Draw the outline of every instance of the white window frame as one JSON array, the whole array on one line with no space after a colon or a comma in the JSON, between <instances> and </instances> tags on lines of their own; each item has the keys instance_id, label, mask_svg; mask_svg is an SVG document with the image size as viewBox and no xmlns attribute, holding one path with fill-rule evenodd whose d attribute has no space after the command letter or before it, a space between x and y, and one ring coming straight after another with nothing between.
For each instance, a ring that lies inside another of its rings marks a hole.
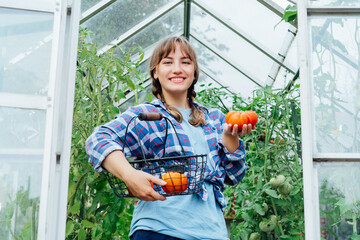
<instances>
[{"instance_id":1,"label":"white window frame","mask_svg":"<svg viewBox=\"0 0 360 240\"><path fill-rule=\"evenodd\" d=\"M309 16L312 14L330 15L334 16L334 14L345 16L348 14L360 14L360 7L354 7L346 8L336 7L332 8L326 7L309 7L309 0L297 0L298 20L298 52L300 71L300 75L301 83L300 88L302 136L303 181L304 191L305 235L307 239L320 239L320 215L318 178L316 168L316 162L360 162L360 153L316 153L314 150L314 112L313 105L311 101L312 97L311 75L311 48L309 22Z\"/></svg>"}]
</instances>

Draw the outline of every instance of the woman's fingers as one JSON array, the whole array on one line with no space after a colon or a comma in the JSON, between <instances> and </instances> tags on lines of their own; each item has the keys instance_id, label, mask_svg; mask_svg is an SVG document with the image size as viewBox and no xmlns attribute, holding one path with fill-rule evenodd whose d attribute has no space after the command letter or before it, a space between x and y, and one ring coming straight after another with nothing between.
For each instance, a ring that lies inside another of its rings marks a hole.
<instances>
[{"instance_id":1,"label":"woman's fingers","mask_svg":"<svg viewBox=\"0 0 360 240\"><path fill-rule=\"evenodd\" d=\"M252 129L255 129L255 126L252 126L252 124L245 124L243 125L241 130L239 132L239 126L237 124L231 125L233 124L224 124L224 129L225 133L235 136L240 135L240 136L244 136L251 133Z\"/></svg>"},{"instance_id":2,"label":"woman's fingers","mask_svg":"<svg viewBox=\"0 0 360 240\"><path fill-rule=\"evenodd\" d=\"M136 170L136 171L132 173L131 177L128 177L126 183L132 194L134 196L141 200L148 201L165 200L166 198L154 190L153 186L153 182L154 183L158 185L164 185L164 181L160 179L153 176L152 175L142 171Z\"/></svg>"}]
</instances>

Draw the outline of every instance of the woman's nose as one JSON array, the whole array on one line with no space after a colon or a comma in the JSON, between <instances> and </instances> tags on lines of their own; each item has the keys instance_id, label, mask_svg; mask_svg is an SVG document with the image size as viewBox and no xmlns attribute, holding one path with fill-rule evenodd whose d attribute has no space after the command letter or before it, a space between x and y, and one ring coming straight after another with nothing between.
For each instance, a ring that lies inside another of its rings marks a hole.
<instances>
[{"instance_id":1,"label":"woman's nose","mask_svg":"<svg viewBox=\"0 0 360 240\"><path fill-rule=\"evenodd\" d=\"M182 70L182 68L180 62L175 62L173 66L173 72L176 73L183 71Z\"/></svg>"}]
</instances>

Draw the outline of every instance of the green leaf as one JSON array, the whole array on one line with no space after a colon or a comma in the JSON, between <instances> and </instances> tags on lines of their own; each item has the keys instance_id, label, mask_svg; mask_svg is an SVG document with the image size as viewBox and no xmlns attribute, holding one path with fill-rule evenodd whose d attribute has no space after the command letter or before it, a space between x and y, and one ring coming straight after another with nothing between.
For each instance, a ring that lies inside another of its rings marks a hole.
<instances>
[{"instance_id":1,"label":"green leaf","mask_svg":"<svg viewBox=\"0 0 360 240\"><path fill-rule=\"evenodd\" d=\"M119 108L118 108L114 106L112 107L111 108L112 112L118 114L119 114L120 111Z\"/></svg>"},{"instance_id":2,"label":"green leaf","mask_svg":"<svg viewBox=\"0 0 360 240\"><path fill-rule=\"evenodd\" d=\"M351 239L354 240L360 240L360 235L358 235L354 232L351 236Z\"/></svg>"},{"instance_id":3,"label":"green leaf","mask_svg":"<svg viewBox=\"0 0 360 240\"><path fill-rule=\"evenodd\" d=\"M70 220L70 221L67 222L66 227L66 233L65 231L67 237L73 230L74 228L74 222Z\"/></svg>"},{"instance_id":4,"label":"green leaf","mask_svg":"<svg viewBox=\"0 0 360 240\"><path fill-rule=\"evenodd\" d=\"M297 6L295 5L288 5L285 10L284 13L283 17L282 18L274 27L274 28L283 21L290 22L294 21L297 17Z\"/></svg>"},{"instance_id":5,"label":"green leaf","mask_svg":"<svg viewBox=\"0 0 360 240\"><path fill-rule=\"evenodd\" d=\"M78 240L85 240L86 238L87 233L86 233L85 229L81 228L79 231L78 236Z\"/></svg>"},{"instance_id":6,"label":"green leaf","mask_svg":"<svg viewBox=\"0 0 360 240\"><path fill-rule=\"evenodd\" d=\"M95 224L87 220L82 220L81 223L84 227L89 228L94 228L95 226Z\"/></svg>"},{"instance_id":7,"label":"green leaf","mask_svg":"<svg viewBox=\"0 0 360 240\"><path fill-rule=\"evenodd\" d=\"M82 202L78 201L76 202L75 202L73 206L71 208L70 212L73 214L78 213L80 209L80 205L81 203Z\"/></svg>"},{"instance_id":8,"label":"green leaf","mask_svg":"<svg viewBox=\"0 0 360 240\"><path fill-rule=\"evenodd\" d=\"M342 215L351 210L352 208L352 204L347 203L345 198L343 198L339 200L335 205L339 206L340 210L340 214Z\"/></svg>"},{"instance_id":9,"label":"green leaf","mask_svg":"<svg viewBox=\"0 0 360 240\"><path fill-rule=\"evenodd\" d=\"M265 214L265 213L262 206L260 204L256 203L255 205L254 203L254 210L259 214L262 216L266 215Z\"/></svg>"},{"instance_id":10,"label":"green leaf","mask_svg":"<svg viewBox=\"0 0 360 240\"><path fill-rule=\"evenodd\" d=\"M279 197L276 191L271 189L265 189L264 192L270 196L275 198L279 198Z\"/></svg>"}]
</instances>

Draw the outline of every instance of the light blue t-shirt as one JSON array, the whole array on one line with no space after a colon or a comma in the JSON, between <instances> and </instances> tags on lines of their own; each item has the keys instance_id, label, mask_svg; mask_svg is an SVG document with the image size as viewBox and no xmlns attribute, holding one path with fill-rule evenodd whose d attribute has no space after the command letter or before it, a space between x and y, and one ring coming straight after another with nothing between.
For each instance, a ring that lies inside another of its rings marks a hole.
<instances>
[{"instance_id":1,"label":"light blue t-shirt","mask_svg":"<svg viewBox=\"0 0 360 240\"><path fill-rule=\"evenodd\" d=\"M205 186L209 194L207 201L203 201L197 194L166 197L168 198L164 201L139 201L134 211L130 232L130 236L137 230L148 230L187 240L199 239L203 240L207 239L228 240L226 225L220 205L216 201L213 190L213 185L208 182L204 182ZM187 135L188 135L195 154L208 154L208 149L203 131L201 126L197 127L192 126L188 121L190 118L191 109L185 109L177 108L183 116L183 120L181 125ZM213 164L208 163L209 168L212 169Z\"/></svg>"}]
</instances>

